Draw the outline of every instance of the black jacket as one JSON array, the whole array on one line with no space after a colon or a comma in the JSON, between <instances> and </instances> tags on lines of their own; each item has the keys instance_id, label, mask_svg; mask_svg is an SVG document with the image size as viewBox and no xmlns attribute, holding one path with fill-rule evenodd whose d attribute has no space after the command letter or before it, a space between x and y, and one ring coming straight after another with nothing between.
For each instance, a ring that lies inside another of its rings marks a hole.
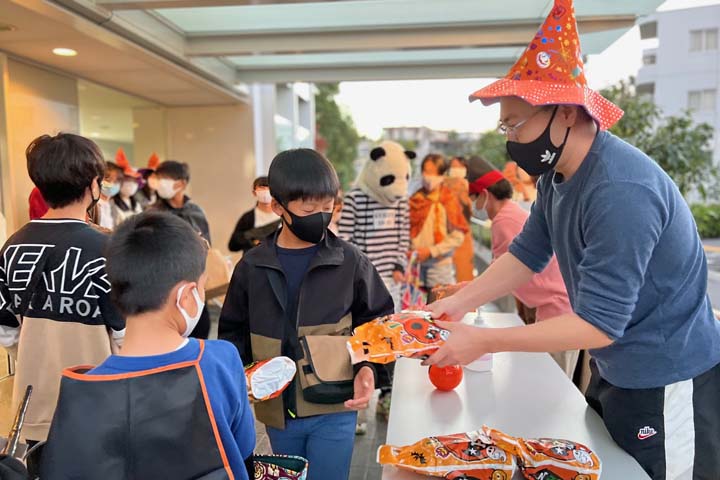
<instances>
[{"instance_id":1,"label":"black jacket","mask_svg":"<svg viewBox=\"0 0 720 480\"><path fill-rule=\"evenodd\" d=\"M206 216L202 208L191 200L188 196L184 196L184 205L180 208L174 208L167 200L158 198L157 202L150 207L151 210L170 212L186 221L210 243L211 241L209 226Z\"/></svg>"},{"instance_id":2,"label":"black jacket","mask_svg":"<svg viewBox=\"0 0 720 480\"><path fill-rule=\"evenodd\" d=\"M278 234L267 238L261 245L247 252L235 268L219 321L219 337L235 344L245 364L265 359L272 355L280 355L281 345L293 344L297 342L298 331L330 327L340 322L342 318L351 315L353 329L376 318L393 312L393 301L378 273L364 254L355 247L337 237L327 229L326 235L310 265L300 289L297 310L297 319L288 319L286 312L287 282L276 253L276 242ZM271 345L262 352L253 351L253 345Z\"/></svg>"},{"instance_id":3,"label":"black jacket","mask_svg":"<svg viewBox=\"0 0 720 480\"><path fill-rule=\"evenodd\" d=\"M246 252L257 245L259 241L264 239L278 229L281 222L280 220L259 227L255 227L255 209L253 208L242 215L236 225L228 244L228 249L232 252L236 252L241 251Z\"/></svg>"}]
</instances>

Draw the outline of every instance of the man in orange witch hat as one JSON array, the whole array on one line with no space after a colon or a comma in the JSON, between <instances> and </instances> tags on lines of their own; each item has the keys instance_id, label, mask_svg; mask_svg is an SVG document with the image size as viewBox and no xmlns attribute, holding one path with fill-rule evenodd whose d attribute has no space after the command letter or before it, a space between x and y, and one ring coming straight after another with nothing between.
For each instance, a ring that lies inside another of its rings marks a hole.
<instances>
[{"instance_id":1,"label":"man in orange witch hat","mask_svg":"<svg viewBox=\"0 0 720 480\"><path fill-rule=\"evenodd\" d=\"M437 322L451 332L447 343L426 361L429 365L467 364L489 352L510 351L550 352L590 348L592 378L587 394L588 403L601 415L611 435L655 480L717 480L720 467L720 322L714 319L707 291L707 262L688 206L674 183L651 158L607 131L623 114L620 109L586 86L572 0L556 0L548 17L508 76L470 95L486 104L501 103L500 130L506 134L509 157L531 175L539 175L537 198L527 222L504 255L464 289L429 306L434 317L457 321L468 311L511 292L543 270L555 252L574 311L533 325L501 329L480 329L456 323Z\"/></svg>"}]
</instances>

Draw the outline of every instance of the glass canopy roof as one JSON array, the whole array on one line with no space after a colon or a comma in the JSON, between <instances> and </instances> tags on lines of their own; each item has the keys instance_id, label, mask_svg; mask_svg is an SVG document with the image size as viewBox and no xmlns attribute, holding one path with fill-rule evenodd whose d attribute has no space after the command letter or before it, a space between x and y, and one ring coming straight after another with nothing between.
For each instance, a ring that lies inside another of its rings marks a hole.
<instances>
[{"instance_id":1,"label":"glass canopy roof","mask_svg":"<svg viewBox=\"0 0 720 480\"><path fill-rule=\"evenodd\" d=\"M182 54L200 68L232 71L238 84L256 81L303 81L499 76L504 74L530 40L552 5L552 0L335 0L307 2L299 0L95 0L96 7L135 24L142 34L182 49ZM638 17L653 12L663 0L575 0L575 6L584 54L600 53L633 25ZM160 34L154 24L161 24L167 32Z\"/></svg>"}]
</instances>

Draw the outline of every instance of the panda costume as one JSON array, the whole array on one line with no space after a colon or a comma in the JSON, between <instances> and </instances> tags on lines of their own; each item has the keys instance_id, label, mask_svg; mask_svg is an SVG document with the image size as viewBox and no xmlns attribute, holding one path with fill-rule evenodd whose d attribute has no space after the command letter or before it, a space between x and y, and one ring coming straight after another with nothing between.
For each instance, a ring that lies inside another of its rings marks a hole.
<instances>
[{"instance_id":1,"label":"panda costume","mask_svg":"<svg viewBox=\"0 0 720 480\"><path fill-rule=\"evenodd\" d=\"M384 281L393 298L396 312L400 310L400 285L393 280L393 272L404 272L407 262L407 256L410 246L410 228L408 198L408 184L411 168L411 161L417 154L406 150L397 143L386 140L370 152L370 158L364 166L357 180L355 187L345 195L341 217L338 226L338 235L343 239L357 246L370 260Z\"/></svg>"},{"instance_id":2,"label":"panda costume","mask_svg":"<svg viewBox=\"0 0 720 480\"><path fill-rule=\"evenodd\" d=\"M385 141L370 152L370 159L366 161L353 189L346 193L338 227L338 236L359 248L369 259L378 272L392 296L396 313L400 310L400 284L393 279L394 272L404 273L407 263L407 255L410 248L410 227L408 197L408 186L411 170L411 160L416 157L415 152L407 151L398 143ZM378 369L378 385L381 391L377 407L378 414L388 417L391 398L391 391L394 362ZM365 420L361 412L357 433L364 433L363 426Z\"/></svg>"}]
</instances>

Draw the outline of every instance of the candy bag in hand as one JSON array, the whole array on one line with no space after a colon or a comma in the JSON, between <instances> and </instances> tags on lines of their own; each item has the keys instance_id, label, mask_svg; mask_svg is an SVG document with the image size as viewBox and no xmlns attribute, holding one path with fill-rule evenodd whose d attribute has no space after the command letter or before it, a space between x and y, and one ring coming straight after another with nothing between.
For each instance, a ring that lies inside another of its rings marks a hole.
<instances>
[{"instance_id":1,"label":"candy bag in hand","mask_svg":"<svg viewBox=\"0 0 720 480\"><path fill-rule=\"evenodd\" d=\"M398 468L421 474L452 479L463 479L462 475L480 480L510 480L515 470L515 460L513 456L495 445L480 431L425 438L412 445L401 447L382 445L378 451L378 462L382 465L392 465Z\"/></svg>"},{"instance_id":2,"label":"candy bag in hand","mask_svg":"<svg viewBox=\"0 0 720 480\"><path fill-rule=\"evenodd\" d=\"M271 359L253 363L249 365L245 369L245 373L247 385L248 397L251 403L259 402L277 398L290 384L296 373L296 365L294 361L287 357L276 357Z\"/></svg>"},{"instance_id":3,"label":"candy bag in hand","mask_svg":"<svg viewBox=\"0 0 720 480\"><path fill-rule=\"evenodd\" d=\"M437 326L433 321L429 312L415 311L410 311L384 316L357 327L348 343L352 364L366 361L382 364L390 363L401 357L424 358L430 355L447 340L450 332Z\"/></svg>"},{"instance_id":4,"label":"candy bag in hand","mask_svg":"<svg viewBox=\"0 0 720 480\"><path fill-rule=\"evenodd\" d=\"M516 456L519 465L524 477L529 480L599 480L601 473L601 463L597 455L584 445L567 440L543 438L535 439L516 438L494 429L484 426L482 430L492 443Z\"/></svg>"}]
</instances>

